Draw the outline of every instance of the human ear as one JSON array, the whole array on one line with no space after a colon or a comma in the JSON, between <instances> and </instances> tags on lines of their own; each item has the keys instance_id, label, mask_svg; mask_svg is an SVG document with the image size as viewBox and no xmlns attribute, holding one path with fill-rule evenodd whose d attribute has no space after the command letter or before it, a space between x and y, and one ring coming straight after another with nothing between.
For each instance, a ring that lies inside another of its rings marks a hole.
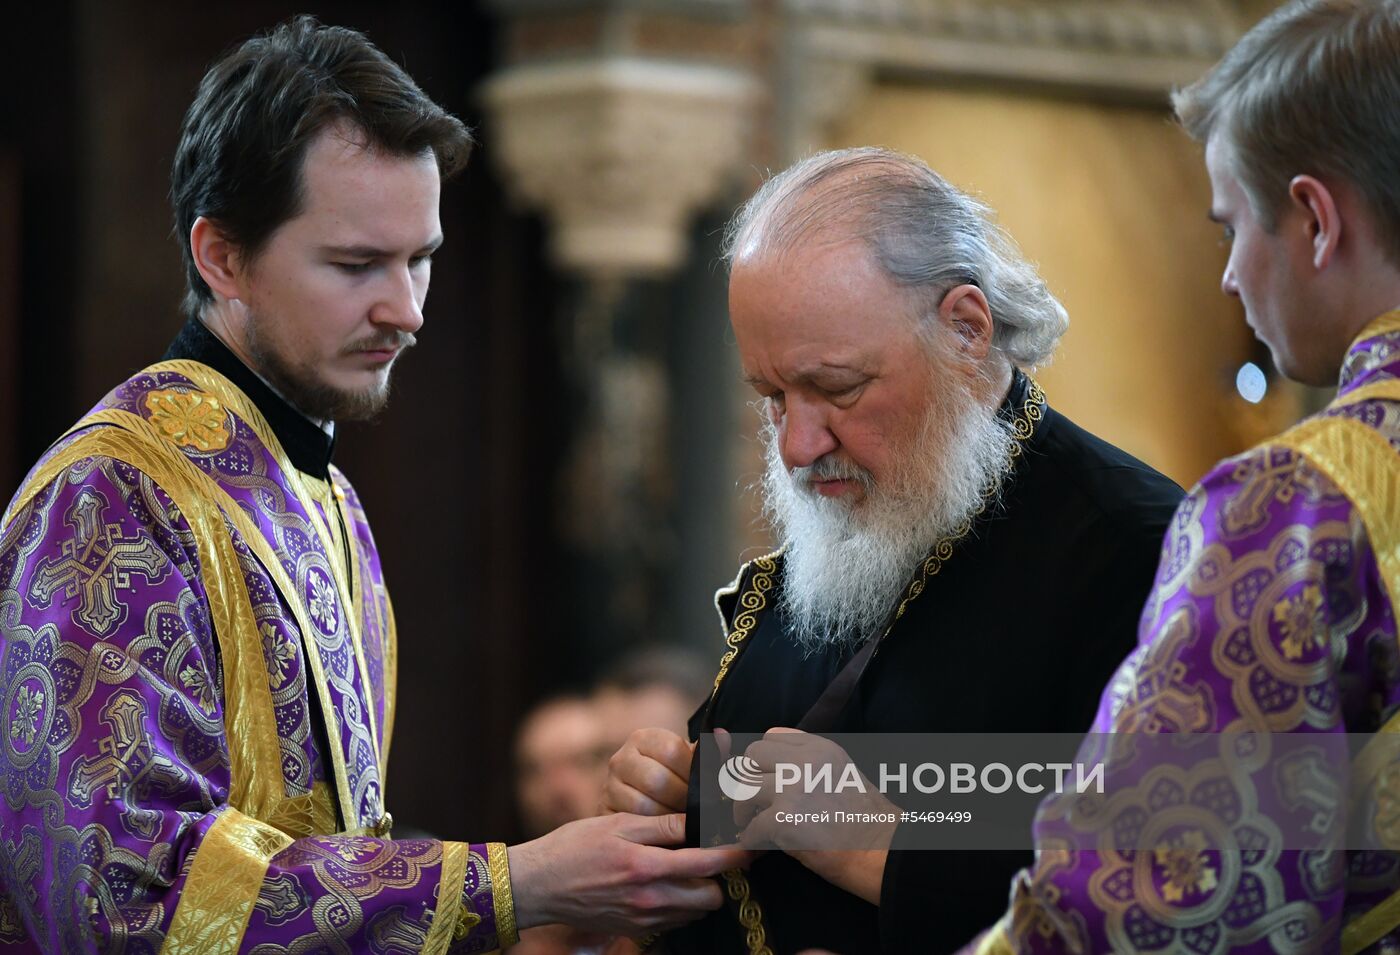
<instances>
[{"instance_id":1,"label":"human ear","mask_svg":"<svg viewBox=\"0 0 1400 955\"><path fill-rule=\"evenodd\" d=\"M1339 245L1342 232L1342 223L1337 204L1331 192L1321 181L1310 175L1297 175L1289 182L1289 196L1294 208L1302 214L1307 237L1312 247L1312 261L1315 268L1321 270L1329 264Z\"/></svg>"},{"instance_id":2,"label":"human ear","mask_svg":"<svg viewBox=\"0 0 1400 955\"><path fill-rule=\"evenodd\" d=\"M960 351L970 359L985 359L991 349L994 331L994 325L985 295L979 287L970 283L954 287L945 294L939 306L939 321L957 333Z\"/></svg>"},{"instance_id":3,"label":"human ear","mask_svg":"<svg viewBox=\"0 0 1400 955\"><path fill-rule=\"evenodd\" d=\"M245 297L243 291L244 267L236 247L223 234L216 223L201 215L195 221L191 229L189 240L194 264L200 275L212 291L229 300Z\"/></svg>"}]
</instances>

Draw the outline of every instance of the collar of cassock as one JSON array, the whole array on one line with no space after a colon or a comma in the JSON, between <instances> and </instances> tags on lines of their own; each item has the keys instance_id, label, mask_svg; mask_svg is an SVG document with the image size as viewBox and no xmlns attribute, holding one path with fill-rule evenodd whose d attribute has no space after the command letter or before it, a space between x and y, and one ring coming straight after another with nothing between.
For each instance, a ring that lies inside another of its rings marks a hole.
<instances>
[{"instance_id":1,"label":"collar of cassock","mask_svg":"<svg viewBox=\"0 0 1400 955\"><path fill-rule=\"evenodd\" d=\"M1014 422L1023 411L1029 395L1030 381L1029 377L1018 368L1013 366L1011 383L1005 398L998 410L998 416Z\"/></svg>"},{"instance_id":2,"label":"collar of cassock","mask_svg":"<svg viewBox=\"0 0 1400 955\"><path fill-rule=\"evenodd\" d=\"M162 360L191 360L207 365L228 379L250 399L266 419L294 467L306 474L324 480L329 479L329 466L335 442L334 430L328 433L284 399L243 362L198 319L189 318L165 353Z\"/></svg>"}]
</instances>

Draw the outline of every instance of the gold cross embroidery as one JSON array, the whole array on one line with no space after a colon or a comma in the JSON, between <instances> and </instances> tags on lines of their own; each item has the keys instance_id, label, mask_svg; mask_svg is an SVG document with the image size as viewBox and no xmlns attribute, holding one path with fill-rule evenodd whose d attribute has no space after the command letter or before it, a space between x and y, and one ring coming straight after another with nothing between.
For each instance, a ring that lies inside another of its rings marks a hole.
<instances>
[{"instance_id":1,"label":"gold cross embroidery","mask_svg":"<svg viewBox=\"0 0 1400 955\"><path fill-rule=\"evenodd\" d=\"M101 720L111 727L112 733L98 742L98 755L79 757L73 766L69 787L76 804L81 807L89 806L95 793L104 786L109 799L124 798L133 808L124 823L139 835L153 839L159 816L136 810L136 805L155 787L168 791L181 785L182 776L178 768L167 758L155 750L145 728L148 704L137 694L129 689L114 693L100 713Z\"/></svg>"},{"instance_id":2,"label":"gold cross embroidery","mask_svg":"<svg viewBox=\"0 0 1400 955\"><path fill-rule=\"evenodd\" d=\"M98 492L86 487L65 515L65 522L74 528L74 536L61 543L61 557L46 559L38 566L29 594L42 606L46 606L61 589L66 600L77 597L81 600L73 615L75 621L98 636L108 635L126 615L126 607L117 600L116 591L132 589L132 574L139 574L153 584L164 577L169 560L149 537L124 538L120 524L102 522L108 501Z\"/></svg>"}]
</instances>

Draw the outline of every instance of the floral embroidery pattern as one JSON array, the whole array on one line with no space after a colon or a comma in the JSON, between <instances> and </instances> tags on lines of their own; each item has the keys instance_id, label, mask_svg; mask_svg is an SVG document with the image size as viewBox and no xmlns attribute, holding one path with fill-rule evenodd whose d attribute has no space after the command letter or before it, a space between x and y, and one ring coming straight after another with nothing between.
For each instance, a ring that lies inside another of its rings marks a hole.
<instances>
[{"instance_id":1,"label":"floral embroidery pattern","mask_svg":"<svg viewBox=\"0 0 1400 955\"><path fill-rule=\"evenodd\" d=\"M1310 644L1320 648L1326 645L1326 623L1321 592L1317 585L1308 585L1301 594L1281 600L1274 608L1273 615L1284 637L1282 648L1286 658L1292 660L1299 659Z\"/></svg>"},{"instance_id":2,"label":"floral embroidery pattern","mask_svg":"<svg viewBox=\"0 0 1400 955\"><path fill-rule=\"evenodd\" d=\"M44 691L21 685L16 700L16 710L12 723L10 733L12 739L22 739L26 746L32 745L38 730L39 718L41 714L44 701Z\"/></svg>"},{"instance_id":3,"label":"floral embroidery pattern","mask_svg":"<svg viewBox=\"0 0 1400 955\"><path fill-rule=\"evenodd\" d=\"M279 684L286 679L287 666L295 659L295 648L286 636L269 622L265 622L259 627L263 637L269 672L274 675Z\"/></svg>"},{"instance_id":4,"label":"floral embroidery pattern","mask_svg":"<svg viewBox=\"0 0 1400 955\"><path fill-rule=\"evenodd\" d=\"M330 582L323 574L313 573L310 577L311 593L309 603L309 611L312 618L326 634L334 633L336 628L336 610Z\"/></svg>"},{"instance_id":5,"label":"floral embroidery pattern","mask_svg":"<svg viewBox=\"0 0 1400 955\"><path fill-rule=\"evenodd\" d=\"M202 392L183 391L167 389L151 392L145 396L145 403L151 424L180 446L192 447L203 452L220 451L229 445L230 436L226 426L226 413L217 399Z\"/></svg>"},{"instance_id":6,"label":"floral embroidery pattern","mask_svg":"<svg viewBox=\"0 0 1400 955\"><path fill-rule=\"evenodd\" d=\"M1163 887L1163 898L1169 902L1182 902L1187 893L1206 895L1217 886L1217 873L1215 868L1209 865L1205 852L1208 843L1200 831L1186 832L1181 838L1159 844L1154 849L1154 859L1157 865L1164 869L1167 882Z\"/></svg>"},{"instance_id":7,"label":"floral embroidery pattern","mask_svg":"<svg viewBox=\"0 0 1400 955\"><path fill-rule=\"evenodd\" d=\"M331 848L334 853L347 863L353 863L358 861L363 854L371 854L378 849L379 843L372 839L361 837L343 837L335 841Z\"/></svg>"},{"instance_id":8,"label":"floral embroidery pattern","mask_svg":"<svg viewBox=\"0 0 1400 955\"><path fill-rule=\"evenodd\" d=\"M194 695L200 710L207 716L212 715L214 711L213 691L205 673L192 666L187 666L181 670L179 677L182 685Z\"/></svg>"}]
</instances>

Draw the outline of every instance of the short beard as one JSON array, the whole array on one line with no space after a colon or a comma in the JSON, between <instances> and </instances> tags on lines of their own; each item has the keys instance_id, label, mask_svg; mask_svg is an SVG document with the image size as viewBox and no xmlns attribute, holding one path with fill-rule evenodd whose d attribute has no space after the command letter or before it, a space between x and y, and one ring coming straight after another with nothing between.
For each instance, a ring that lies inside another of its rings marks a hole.
<instances>
[{"instance_id":1,"label":"short beard","mask_svg":"<svg viewBox=\"0 0 1400 955\"><path fill-rule=\"evenodd\" d=\"M880 486L865 469L821 457L812 467L788 471L781 459L775 428L766 415L763 436L767 467L762 483L765 516L786 548L780 610L789 634L809 653L823 646L852 647L876 635L886 625L917 568L938 542L972 519L987 502L994 501L1012 464L1013 424L977 401L962 376L938 368L938 398L928 409L920 432L903 452L890 455L902 465ZM865 489L865 498L856 505L822 496L812 487L811 479L857 479Z\"/></svg>"},{"instance_id":2,"label":"short beard","mask_svg":"<svg viewBox=\"0 0 1400 955\"><path fill-rule=\"evenodd\" d=\"M386 369L380 382L371 388L352 391L335 388L322 379L318 368L312 362L294 363L285 359L266 333L269 322L276 319L250 310L247 323L246 346L257 371L277 393L305 416L318 421L367 421L377 416L387 404L390 392L392 366ZM345 353L395 347L405 350L417 342L411 333L392 332L352 344Z\"/></svg>"}]
</instances>

